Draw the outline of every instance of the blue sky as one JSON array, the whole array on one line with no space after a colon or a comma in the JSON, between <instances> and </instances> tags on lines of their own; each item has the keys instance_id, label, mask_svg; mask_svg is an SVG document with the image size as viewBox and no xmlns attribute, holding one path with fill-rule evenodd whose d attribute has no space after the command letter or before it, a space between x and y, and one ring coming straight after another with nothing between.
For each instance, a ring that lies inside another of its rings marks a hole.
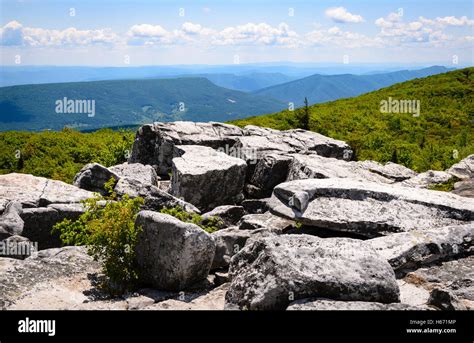
<instances>
[{"instance_id":1,"label":"blue sky","mask_svg":"<svg viewBox=\"0 0 474 343\"><path fill-rule=\"evenodd\" d=\"M473 65L474 26L473 5L472 0L454 1L383 1L265 1L261 0L219 1L130 1L101 1L1 0L0 37L2 65L14 65L20 55L21 64L84 65L106 65L115 66L165 64L223 64L284 61L326 63L429 63L452 64L455 60L462 65Z\"/></svg>"}]
</instances>

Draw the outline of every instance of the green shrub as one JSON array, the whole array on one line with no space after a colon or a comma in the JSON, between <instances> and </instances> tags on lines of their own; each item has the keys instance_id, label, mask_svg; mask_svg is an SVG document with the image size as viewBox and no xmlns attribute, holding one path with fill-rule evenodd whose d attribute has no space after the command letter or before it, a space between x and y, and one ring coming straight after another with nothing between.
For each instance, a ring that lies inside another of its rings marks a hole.
<instances>
[{"instance_id":1,"label":"green shrub","mask_svg":"<svg viewBox=\"0 0 474 343\"><path fill-rule=\"evenodd\" d=\"M61 241L66 245L87 245L88 253L101 263L106 279L101 286L112 295L119 295L134 288L138 280L138 275L136 262L135 249L138 234L142 229L135 226L135 220L140 209L144 202L142 198L131 199L126 195L120 200L112 190L113 178L107 183L106 188L109 192L109 196L99 196L83 201L86 211L77 220L73 221L66 219L54 226L53 231L59 233Z\"/></svg>"},{"instance_id":2,"label":"green shrub","mask_svg":"<svg viewBox=\"0 0 474 343\"><path fill-rule=\"evenodd\" d=\"M199 226L204 230L209 233L215 232L221 228L223 224L222 220L217 217L201 218L203 217L196 213L190 213L186 211L180 206L178 206L171 208L165 208L160 211L160 213L167 214L172 216L184 222L192 223Z\"/></svg>"},{"instance_id":3,"label":"green shrub","mask_svg":"<svg viewBox=\"0 0 474 343\"><path fill-rule=\"evenodd\" d=\"M449 192L453 190L454 190L454 184L461 180L458 178L453 176L452 178L447 181L447 182L430 186L429 189L432 190L442 191Z\"/></svg>"}]
</instances>

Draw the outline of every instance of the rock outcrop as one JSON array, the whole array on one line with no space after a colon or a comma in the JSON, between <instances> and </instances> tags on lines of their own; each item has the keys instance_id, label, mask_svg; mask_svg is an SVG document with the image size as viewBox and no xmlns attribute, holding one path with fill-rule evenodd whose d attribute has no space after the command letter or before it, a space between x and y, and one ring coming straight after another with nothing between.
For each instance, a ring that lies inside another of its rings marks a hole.
<instances>
[{"instance_id":1,"label":"rock outcrop","mask_svg":"<svg viewBox=\"0 0 474 343\"><path fill-rule=\"evenodd\" d=\"M394 273L387 261L366 245L359 241L345 238L331 238L325 239L304 235L284 235L267 237L254 240L232 258L229 272L231 283L225 298L229 308L235 306L252 310L270 310L285 309L291 301L311 297L323 297L335 300L367 301L389 303L399 301L399 292Z\"/></svg>"},{"instance_id":2,"label":"rock outcrop","mask_svg":"<svg viewBox=\"0 0 474 343\"><path fill-rule=\"evenodd\" d=\"M243 189L246 175L247 165L242 159L232 157L208 147L200 146L175 146L175 153L178 157L173 158L171 193L175 196L180 198L196 206L201 210L210 210L218 206L238 203L243 200Z\"/></svg>"},{"instance_id":3,"label":"rock outcrop","mask_svg":"<svg viewBox=\"0 0 474 343\"><path fill-rule=\"evenodd\" d=\"M297 220L308 225L355 233L369 237L375 237L392 233L454 225L464 224L474 219L474 201L468 198L464 198L444 192L418 189L416 192L406 187L368 182L363 182L345 179L316 179L296 180L280 184L274 190L270 204L270 208L273 213L290 219Z\"/></svg>"},{"instance_id":4,"label":"rock outcrop","mask_svg":"<svg viewBox=\"0 0 474 343\"><path fill-rule=\"evenodd\" d=\"M212 264L216 247L214 238L196 225L189 223L184 223L171 216L150 211L143 211L138 214L136 225L142 228L137 240L136 253L140 274L144 282L159 289L177 291L182 290L206 279Z\"/></svg>"},{"instance_id":5,"label":"rock outcrop","mask_svg":"<svg viewBox=\"0 0 474 343\"><path fill-rule=\"evenodd\" d=\"M4 212L0 216L0 241L14 235L21 235L23 231L24 226L24 222L21 217L23 211L22 206L19 202L11 201L6 206Z\"/></svg>"},{"instance_id":6,"label":"rock outcrop","mask_svg":"<svg viewBox=\"0 0 474 343\"><path fill-rule=\"evenodd\" d=\"M110 179L119 180L118 175L102 165L97 163L92 163L84 166L80 171L74 178L73 184L79 188L98 193L102 194L106 194L105 185Z\"/></svg>"},{"instance_id":7,"label":"rock outcrop","mask_svg":"<svg viewBox=\"0 0 474 343\"><path fill-rule=\"evenodd\" d=\"M120 178L125 178L135 180L143 184L148 185L152 185L157 186L159 179L154 168L149 165L145 165L138 163L125 163L113 166L108 169L115 174Z\"/></svg>"},{"instance_id":8,"label":"rock outcrop","mask_svg":"<svg viewBox=\"0 0 474 343\"><path fill-rule=\"evenodd\" d=\"M450 167L446 172L462 180L474 179L474 154L472 154L467 157L459 162Z\"/></svg>"},{"instance_id":9,"label":"rock outcrop","mask_svg":"<svg viewBox=\"0 0 474 343\"><path fill-rule=\"evenodd\" d=\"M408 310L419 310L422 308L400 303L393 303L387 304L375 302L355 301L339 301L323 299L303 299L292 302L288 307L287 310L294 311L333 311L337 310L348 311L382 311L393 310L397 311Z\"/></svg>"}]
</instances>

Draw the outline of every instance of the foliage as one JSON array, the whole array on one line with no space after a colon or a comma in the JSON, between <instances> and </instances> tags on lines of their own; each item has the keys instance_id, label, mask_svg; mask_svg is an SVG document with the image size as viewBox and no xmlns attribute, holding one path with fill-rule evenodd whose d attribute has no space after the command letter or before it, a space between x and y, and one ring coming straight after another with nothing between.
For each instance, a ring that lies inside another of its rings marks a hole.
<instances>
[{"instance_id":1,"label":"foliage","mask_svg":"<svg viewBox=\"0 0 474 343\"><path fill-rule=\"evenodd\" d=\"M453 177L448 180L447 182L440 184L436 184L429 187L429 189L434 190L449 192L452 192L450 191L454 190L454 184L461 180L458 178L453 176Z\"/></svg>"},{"instance_id":2,"label":"foliage","mask_svg":"<svg viewBox=\"0 0 474 343\"><path fill-rule=\"evenodd\" d=\"M109 195L105 196L98 195L94 198L83 201L86 210L77 220L73 221L66 219L53 227L53 232L58 233L64 245L87 245L89 254L102 263L104 273L108 280L101 285L113 295L121 294L133 288L138 280L138 274L136 266L135 249L137 237L142 228L135 226L135 220L143 202L143 198L130 199L126 194L120 201L112 190L115 180L111 179L106 185Z\"/></svg>"},{"instance_id":3,"label":"foliage","mask_svg":"<svg viewBox=\"0 0 474 343\"><path fill-rule=\"evenodd\" d=\"M401 83L356 97L310 106L310 129L333 138L343 140L352 146L359 160L375 160L383 163L393 160L419 172L431 169L443 170L474 152L474 68L468 68ZM298 128L297 111L285 111L277 113L230 122L239 126L255 125L283 130ZM421 112L418 117L408 113L380 113L380 102L389 98L404 100L421 100Z\"/></svg>"},{"instance_id":4,"label":"foliage","mask_svg":"<svg viewBox=\"0 0 474 343\"><path fill-rule=\"evenodd\" d=\"M75 175L87 163L96 162L108 166L119 164L126 161L134 139L134 132L125 130L119 131L104 129L91 133L82 133L66 128L59 132L46 131L37 133L25 132L0 132L0 174L15 172L32 174L71 183Z\"/></svg>"},{"instance_id":5,"label":"foliage","mask_svg":"<svg viewBox=\"0 0 474 343\"><path fill-rule=\"evenodd\" d=\"M184 222L192 223L200 227L207 232L210 233L217 231L222 225L222 220L217 217L204 218L200 215L196 213L192 213L185 211L181 206L177 206L172 208L165 208L159 211L162 213L170 215Z\"/></svg>"}]
</instances>

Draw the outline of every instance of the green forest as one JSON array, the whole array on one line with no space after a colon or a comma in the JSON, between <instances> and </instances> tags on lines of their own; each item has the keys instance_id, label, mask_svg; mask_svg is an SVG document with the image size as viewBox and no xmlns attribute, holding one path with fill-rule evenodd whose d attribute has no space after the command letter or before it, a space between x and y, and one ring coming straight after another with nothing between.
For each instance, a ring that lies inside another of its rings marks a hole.
<instances>
[{"instance_id":1,"label":"green forest","mask_svg":"<svg viewBox=\"0 0 474 343\"><path fill-rule=\"evenodd\" d=\"M12 131L0 133L0 174L15 172L32 174L71 183L76 173L87 163L95 162L110 166L125 162L133 143L135 132L126 130L116 131L105 129L90 133L83 133L67 128L59 132L47 131L37 133Z\"/></svg>"},{"instance_id":2,"label":"green forest","mask_svg":"<svg viewBox=\"0 0 474 343\"><path fill-rule=\"evenodd\" d=\"M444 170L461 159L474 152L474 68L467 68L446 73L405 82L352 98L343 99L301 108L291 111L286 111L230 122L238 126L255 125L279 129L305 128L305 122L309 122L309 129L327 136L345 141L354 148L357 160L375 160L381 162L391 161L402 164L419 172L431 169ZM380 111L382 101L390 98L401 100L419 100L421 110L418 116L408 113L384 113Z\"/></svg>"}]
</instances>

